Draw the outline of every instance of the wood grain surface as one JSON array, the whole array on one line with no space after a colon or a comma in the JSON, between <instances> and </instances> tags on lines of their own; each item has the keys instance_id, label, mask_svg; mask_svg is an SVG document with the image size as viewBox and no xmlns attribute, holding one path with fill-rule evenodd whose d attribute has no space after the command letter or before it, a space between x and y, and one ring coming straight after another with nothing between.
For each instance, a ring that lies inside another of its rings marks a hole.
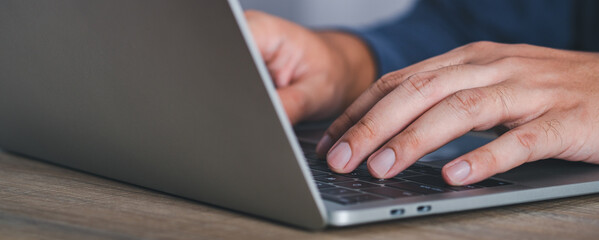
<instances>
[{"instance_id":1,"label":"wood grain surface","mask_svg":"<svg viewBox=\"0 0 599 240\"><path fill-rule=\"evenodd\" d=\"M0 152L0 239L503 239L599 239L599 194L556 200L418 218L371 224L357 227L329 229L318 232L310 232L177 197L83 173L43 162L28 159Z\"/></svg>"}]
</instances>

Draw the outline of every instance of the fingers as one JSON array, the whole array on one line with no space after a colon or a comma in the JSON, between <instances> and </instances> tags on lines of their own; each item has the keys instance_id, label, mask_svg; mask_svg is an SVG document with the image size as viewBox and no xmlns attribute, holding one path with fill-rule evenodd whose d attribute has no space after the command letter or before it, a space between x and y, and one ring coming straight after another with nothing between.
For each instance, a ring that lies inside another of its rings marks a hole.
<instances>
[{"instance_id":1,"label":"fingers","mask_svg":"<svg viewBox=\"0 0 599 240\"><path fill-rule=\"evenodd\" d=\"M292 43L288 42L283 42L277 49L272 58L266 61L267 66L275 84L277 88L284 87L290 85L293 80L295 74L297 76L298 67L303 56L303 51Z\"/></svg>"},{"instance_id":2,"label":"fingers","mask_svg":"<svg viewBox=\"0 0 599 240\"><path fill-rule=\"evenodd\" d=\"M303 53L298 47L285 40L293 37L292 34L297 26L289 21L265 13L250 10L245 12L246 17L248 20L248 24L255 42L259 49L269 71L277 88L288 86L292 80L293 76L302 57Z\"/></svg>"},{"instance_id":3,"label":"fingers","mask_svg":"<svg viewBox=\"0 0 599 240\"><path fill-rule=\"evenodd\" d=\"M312 81L298 81L290 85L278 88L277 91L287 115L292 125L299 123L301 121L311 117L315 112L319 103L324 102L321 98L322 88L319 84L320 80L327 76L312 76ZM321 91L316 91L313 89L320 89Z\"/></svg>"},{"instance_id":4,"label":"fingers","mask_svg":"<svg viewBox=\"0 0 599 240\"><path fill-rule=\"evenodd\" d=\"M335 120L327 130L323 138L317 146L316 153L323 157L331 147L341 136L345 132L359 120L369 110L382 98L415 73L430 71L447 66L464 63L464 59L457 53L449 54L438 56L424 61L395 72L387 74L377 81L353 102L344 112L340 117Z\"/></svg>"},{"instance_id":5,"label":"fingers","mask_svg":"<svg viewBox=\"0 0 599 240\"><path fill-rule=\"evenodd\" d=\"M301 88L293 87L285 87L277 89L277 91L290 122L293 125L301 121L303 109L305 109L306 103L306 99L304 91L301 90Z\"/></svg>"},{"instance_id":6,"label":"fingers","mask_svg":"<svg viewBox=\"0 0 599 240\"><path fill-rule=\"evenodd\" d=\"M462 89L490 85L504 78L492 68L474 65L455 65L434 71L417 74L401 83L400 86L383 98L366 114L338 140L337 144L333 146L327 157L329 165L332 170L343 173L350 172L382 144L397 134L424 112L447 96ZM378 177L385 174L379 172Z\"/></svg>"},{"instance_id":7,"label":"fingers","mask_svg":"<svg viewBox=\"0 0 599 240\"><path fill-rule=\"evenodd\" d=\"M310 104L310 87L314 88L314 86L307 86L311 83L291 84L294 79L306 69L299 66L305 52L296 44L288 40L298 37L290 36L298 32L300 27L295 24L288 21L262 12L249 10L245 12L246 17L255 42L269 71L275 85L284 108L291 123L295 124L302 120L307 114L306 110Z\"/></svg>"},{"instance_id":8,"label":"fingers","mask_svg":"<svg viewBox=\"0 0 599 240\"><path fill-rule=\"evenodd\" d=\"M447 53L426 60L392 73L387 74L377 81L363 94L337 119L332 124L327 130L323 138L319 143L316 151L320 156L324 156L334 143L351 127L355 124L380 100L408 79L419 73L437 70L447 67L473 63L478 64L485 64L496 61L506 55L502 52L496 53L497 46L502 44L487 42L477 42L453 50ZM414 87L420 87L418 84Z\"/></svg>"},{"instance_id":9,"label":"fingers","mask_svg":"<svg viewBox=\"0 0 599 240\"><path fill-rule=\"evenodd\" d=\"M588 120L588 105L579 97L591 90L578 88L565 80L578 73L561 74L570 70L560 68L573 65L549 59L559 57L560 51L546 51L541 48L524 45L502 46L486 43L481 43L464 47L445 54L466 64L451 65L435 70L434 64L444 61L427 62L433 70L423 71L424 62L394 73L382 79L356 101L329 129L319 144L317 151L321 154L332 146L327 155L329 166L332 170L342 173L350 172L369 156L368 168L375 177L386 178L393 176L421 157L457 137L471 130L484 130L500 124L512 129L490 143L456 159L444 167L443 176L449 184L462 185L474 183L527 162L550 157L554 157L576 161L589 161L594 151L584 148L584 143L589 141L575 124L594 122ZM564 122L570 122L568 132L564 128Z\"/></svg>"},{"instance_id":10,"label":"fingers","mask_svg":"<svg viewBox=\"0 0 599 240\"><path fill-rule=\"evenodd\" d=\"M485 87L463 90L457 92L446 98L422 115L405 129L369 157L368 162L368 167L373 176L380 178L391 178L428 153L433 151L454 139L472 130L486 130L500 123L519 120L540 108L543 102L530 101L537 95L535 91L529 91L528 89L516 88L506 83ZM530 104L515 104L520 102L533 102Z\"/></svg>"},{"instance_id":11,"label":"fingers","mask_svg":"<svg viewBox=\"0 0 599 240\"><path fill-rule=\"evenodd\" d=\"M331 125L317 146L317 155L324 156L334 143L351 127L355 124L382 98L388 94L407 79L418 73L436 70L449 66L465 64L470 64L485 65L498 62L504 62L508 63L511 61L499 61L510 57L514 57L534 55L538 57L549 57L555 54L553 51L539 51L542 47L531 46L524 44L502 44L484 41L469 44L455 49L445 54L434 57L392 73L387 74L376 82L363 94L337 119ZM518 68L518 66L510 66L513 68Z\"/></svg>"},{"instance_id":12,"label":"fingers","mask_svg":"<svg viewBox=\"0 0 599 240\"><path fill-rule=\"evenodd\" d=\"M283 42L276 30L272 19L276 17L274 17L259 11L250 10L245 12L246 19L254 40L259 49L264 60L267 61L271 60Z\"/></svg>"},{"instance_id":13,"label":"fingers","mask_svg":"<svg viewBox=\"0 0 599 240\"><path fill-rule=\"evenodd\" d=\"M543 116L509 131L490 143L458 158L444 166L443 171L443 177L449 184L456 185L466 185L478 182L499 173L504 172L520 165L526 162L542 159L557 155L564 150L565 146L562 135L565 131L561 121L553 116Z\"/></svg>"},{"instance_id":14,"label":"fingers","mask_svg":"<svg viewBox=\"0 0 599 240\"><path fill-rule=\"evenodd\" d=\"M300 122L305 116L309 109L311 104L308 100L313 99L309 96L310 94L310 82L303 81L296 84L291 85L283 87L277 89L278 94L291 124L294 125Z\"/></svg>"}]
</instances>

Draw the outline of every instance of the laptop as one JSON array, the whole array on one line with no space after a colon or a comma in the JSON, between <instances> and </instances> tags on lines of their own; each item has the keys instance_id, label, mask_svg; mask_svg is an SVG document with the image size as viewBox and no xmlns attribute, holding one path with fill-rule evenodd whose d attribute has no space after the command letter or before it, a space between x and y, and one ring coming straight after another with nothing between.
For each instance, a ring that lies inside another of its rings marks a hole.
<instances>
[{"instance_id":1,"label":"laptop","mask_svg":"<svg viewBox=\"0 0 599 240\"><path fill-rule=\"evenodd\" d=\"M308 229L351 225L566 197L599 192L599 166L555 160L545 160L528 164L473 185L461 187L448 186L440 178L440 167L446 162L493 139L473 132L430 154L394 178L386 180L372 179L363 166L352 173L341 175L330 172L323 160L314 157L315 142L322 133L322 126L304 125L294 128L289 124L272 82L248 30L240 4L236 1L158 0L48 0L0 0L0 143L0 147L6 151L209 204Z\"/></svg>"}]
</instances>

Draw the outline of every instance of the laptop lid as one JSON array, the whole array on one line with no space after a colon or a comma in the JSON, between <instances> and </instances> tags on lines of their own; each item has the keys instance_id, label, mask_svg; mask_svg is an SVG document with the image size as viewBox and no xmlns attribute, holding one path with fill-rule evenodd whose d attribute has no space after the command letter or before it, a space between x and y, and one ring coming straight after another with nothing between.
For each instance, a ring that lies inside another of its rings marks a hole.
<instances>
[{"instance_id":1,"label":"laptop lid","mask_svg":"<svg viewBox=\"0 0 599 240\"><path fill-rule=\"evenodd\" d=\"M90 0L86 1L70 0L7 0L0 2L0 134L0 148L92 173L204 202L312 229L323 228L326 222L323 205L313 183L305 178L309 173L297 143L258 51L254 46L241 9L237 1L155 0Z\"/></svg>"}]
</instances>

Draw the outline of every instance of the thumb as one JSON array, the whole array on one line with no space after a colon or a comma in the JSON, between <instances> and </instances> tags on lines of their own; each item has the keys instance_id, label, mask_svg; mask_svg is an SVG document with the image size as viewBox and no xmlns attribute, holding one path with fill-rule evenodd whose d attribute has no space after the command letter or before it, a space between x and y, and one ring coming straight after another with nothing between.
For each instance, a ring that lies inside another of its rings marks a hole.
<instances>
[{"instance_id":1,"label":"thumb","mask_svg":"<svg viewBox=\"0 0 599 240\"><path fill-rule=\"evenodd\" d=\"M297 25L286 20L259 11L247 10L245 14L252 36L271 75L276 86L280 88L289 85L297 74L298 66L302 58L304 53L295 40L294 36L299 30Z\"/></svg>"},{"instance_id":2,"label":"thumb","mask_svg":"<svg viewBox=\"0 0 599 240\"><path fill-rule=\"evenodd\" d=\"M288 85L277 89L277 91L287 115L292 124L296 124L304 120L315 120L320 118L318 117L324 113L320 112L324 109L330 109L326 111L329 112L336 107L330 105L324 98L333 94L327 93L326 89L319 85L321 81L322 76L318 76L308 75Z\"/></svg>"}]
</instances>

